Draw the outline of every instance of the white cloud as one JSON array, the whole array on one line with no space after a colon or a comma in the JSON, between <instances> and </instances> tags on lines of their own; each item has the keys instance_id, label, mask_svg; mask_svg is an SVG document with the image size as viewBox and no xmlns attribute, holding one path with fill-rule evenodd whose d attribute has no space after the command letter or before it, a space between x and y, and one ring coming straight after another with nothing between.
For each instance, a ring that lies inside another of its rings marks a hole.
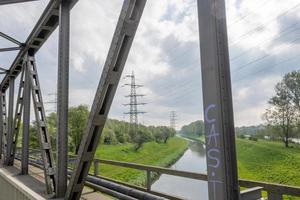
<instances>
[{"instance_id":1,"label":"white cloud","mask_svg":"<svg viewBox=\"0 0 300 200\"><path fill-rule=\"evenodd\" d=\"M146 86L138 92L148 94L143 100L150 103L142 109L150 112L143 117L146 124L168 124L169 111L177 109L181 125L201 118L202 108L200 71L198 37L197 9L195 0L174 0L164 1L148 0L147 4L124 71L125 75L134 70L139 83ZM298 4L298 0L288 0L284 1L272 0L227 0L228 31L231 55L235 56L245 53L231 64L233 70L262 56L267 55L270 60L264 60L264 64L247 66L233 76L245 76L248 82L244 80L234 85L234 100L236 125L243 125L261 123L260 117L266 107L267 101L272 94L274 84L281 79L277 72L273 71L264 74L246 76L248 72L256 71L274 61L281 60L292 51L299 51L299 45L291 46L289 42L274 42L280 32L288 23L284 24L280 21L287 16L300 19L299 9L292 7ZM83 103L91 105L96 88L106 57L122 4L119 0L104 1L90 0L80 0L72 10L71 27L71 51L70 104L75 105ZM24 40L30 31L45 5L45 1L41 1L17 6L8 6L0 7L0 26L11 35ZM42 75L41 81L45 94L53 92L56 79L56 70L52 70L57 64L57 34L54 34L46 44L48 48L42 48L38 55L41 60L39 71ZM109 116L123 119L122 113L127 110L121 104L129 100L123 96L128 93L127 89L119 87ZM6 63L6 56L0 56L0 63ZM282 68L279 75L286 71ZM122 79L121 84L127 82ZM10 16L10 12L15 14Z\"/></svg>"}]
</instances>

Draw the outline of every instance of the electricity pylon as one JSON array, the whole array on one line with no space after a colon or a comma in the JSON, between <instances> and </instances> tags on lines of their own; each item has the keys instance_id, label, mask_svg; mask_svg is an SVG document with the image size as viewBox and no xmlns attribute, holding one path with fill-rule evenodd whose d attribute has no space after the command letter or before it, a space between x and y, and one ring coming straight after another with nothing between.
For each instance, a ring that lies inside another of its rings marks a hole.
<instances>
[{"instance_id":1,"label":"electricity pylon","mask_svg":"<svg viewBox=\"0 0 300 200\"><path fill-rule=\"evenodd\" d=\"M170 128L174 129L175 131L176 126L176 122L177 118L176 111L171 111L170 114Z\"/></svg>"},{"instance_id":2,"label":"electricity pylon","mask_svg":"<svg viewBox=\"0 0 300 200\"><path fill-rule=\"evenodd\" d=\"M143 85L137 85L135 79L134 71L133 70L131 75L126 75L125 78L130 78L131 82L128 84L124 84L124 86L130 86L131 90L129 95L125 96L130 98L130 100L128 104L124 104L124 106L128 106L130 107L129 112L125 112L124 114L129 114L130 116L130 131L132 131L135 133L137 133L138 127L138 114L143 114L147 112L137 110L138 109L138 105L144 105L147 103L139 102L138 103L137 97L142 97L146 95L141 94L137 94L136 91L137 88L143 87Z\"/></svg>"}]
</instances>

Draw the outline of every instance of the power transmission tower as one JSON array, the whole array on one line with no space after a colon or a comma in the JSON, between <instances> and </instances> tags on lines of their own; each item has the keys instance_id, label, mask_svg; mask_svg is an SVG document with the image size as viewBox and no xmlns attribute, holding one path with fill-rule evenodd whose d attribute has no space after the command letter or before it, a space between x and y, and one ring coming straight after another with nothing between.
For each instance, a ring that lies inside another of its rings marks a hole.
<instances>
[{"instance_id":1,"label":"power transmission tower","mask_svg":"<svg viewBox=\"0 0 300 200\"><path fill-rule=\"evenodd\" d=\"M124 86L130 86L131 90L130 93L131 94L124 97L130 97L130 100L128 104L124 104L124 106L128 106L130 107L129 112L125 112L124 114L129 114L130 116L130 131L132 131L135 133L137 133L138 127L138 114L143 114L147 112L137 110L139 109L138 108L138 105L145 105L146 103L137 101L137 97L142 97L146 95L141 94L137 94L136 91L137 88L143 87L143 85L137 85L135 79L134 71L133 70L131 75L126 75L125 78L130 78L131 82L130 84L124 84Z\"/></svg>"},{"instance_id":2,"label":"power transmission tower","mask_svg":"<svg viewBox=\"0 0 300 200\"><path fill-rule=\"evenodd\" d=\"M57 93L49 93L48 96L54 96L54 100L51 100L44 103L47 105L51 105L49 104L53 105L53 109L47 109L46 112L50 112L48 113L55 112L56 114L57 110L57 106L56 108L57 102Z\"/></svg>"},{"instance_id":3,"label":"power transmission tower","mask_svg":"<svg viewBox=\"0 0 300 200\"><path fill-rule=\"evenodd\" d=\"M170 114L170 128L174 129L175 131L176 126L176 122L177 118L176 111L171 111Z\"/></svg>"}]
</instances>

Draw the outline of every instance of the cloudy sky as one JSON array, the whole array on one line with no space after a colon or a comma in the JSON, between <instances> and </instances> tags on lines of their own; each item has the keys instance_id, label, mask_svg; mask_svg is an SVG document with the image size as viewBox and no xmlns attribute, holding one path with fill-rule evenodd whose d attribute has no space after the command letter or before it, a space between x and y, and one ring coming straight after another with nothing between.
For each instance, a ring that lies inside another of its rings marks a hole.
<instances>
[{"instance_id":1,"label":"cloudy sky","mask_svg":"<svg viewBox=\"0 0 300 200\"><path fill-rule=\"evenodd\" d=\"M145 85L137 91L146 96L138 100L149 103L139 109L148 113L140 117L139 121L146 124L169 125L169 111L176 110L178 117L178 127L195 120L202 119L202 106L201 75L196 0L148 0L145 10L124 71L124 75L129 74L134 70L138 84ZM300 4L298 0L227 0L226 5L231 68L232 74L233 94L236 126L249 125L262 123L261 116L267 106L267 101L273 94L274 85L280 80L283 74L300 68ZM72 11L71 35L70 88L70 106L82 104L91 105L109 47L123 1L119 0L100 1L96 0L80 0ZM25 41L48 1L37 2L0 7L0 23L1 31L10 35L21 41ZM57 67L57 41L58 35L56 30L36 56L39 74L45 101L53 101L54 96L48 95L56 92ZM109 117L128 120L128 116L123 115L129 109L122 105L130 100L124 97L129 92L129 87L119 87ZM16 53L0 53L0 65L5 68L9 67ZM8 47L14 45L0 38L0 47ZM46 109L50 110L55 108L53 104L46 104ZM122 79L120 85L130 82Z\"/></svg>"}]
</instances>

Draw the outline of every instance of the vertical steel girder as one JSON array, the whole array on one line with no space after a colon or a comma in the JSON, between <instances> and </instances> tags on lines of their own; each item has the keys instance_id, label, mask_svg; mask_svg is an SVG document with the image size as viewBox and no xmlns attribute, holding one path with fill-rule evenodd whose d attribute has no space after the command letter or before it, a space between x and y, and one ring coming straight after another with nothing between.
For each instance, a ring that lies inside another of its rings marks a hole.
<instances>
[{"instance_id":1,"label":"vertical steel girder","mask_svg":"<svg viewBox=\"0 0 300 200\"><path fill-rule=\"evenodd\" d=\"M7 137L7 141L6 156L4 162L5 165L9 165L10 155L10 149L12 148L13 132L14 131L13 126L13 119L14 101L14 85L15 81L14 77L10 77L9 82L9 99L8 110L8 114Z\"/></svg>"},{"instance_id":2,"label":"vertical steel girder","mask_svg":"<svg viewBox=\"0 0 300 200\"><path fill-rule=\"evenodd\" d=\"M78 200L80 197L93 158L109 111L126 61L141 17L145 6L146 0L125 0L121 11L117 25L109 51L103 70L101 77L91 109L86 130L85 130L79 150L76 163L66 194L65 199L72 200Z\"/></svg>"},{"instance_id":3,"label":"vertical steel girder","mask_svg":"<svg viewBox=\"0 0 300 200\"><path fill-rule=\"evenodd\" d=\"M37 125L38 136L40 144L40 147L42 151L42 157L44 165L44 174L46 185L46 190L47 194L53 196L54 194L56 182L55 179L55 165L52 150L50 137L47 129L46 118L42 97L38 76L36 68L35 60L33 56L29 55L27 61L27 65L30 77L30 83L31 87L33 104L34 108Z\"/></svg>"},{"instance_id":4,"label":"vertical steel girder","mask_svg":"<svg viewBox=\"0 0 300 200\"><path fill-rule=\"evenodd\" d=\"M22 147L21 166L21 174L25 175L28 174L29 146L29 142L30 122L30 113L31 99L30 95L31 93L30 74L28 66L27 67L27 63L24 67L25 77L24 89L23 96L23 104L24 108L23 115L23 128ZM26 59L28 59L27 56Z\"/></svg>"},{"instance_id":5,"label":"vertical steel girder","mask_svg":"<svg viewBox=\"0 0 300 200\"><path fill-rule=\"evenodd\" d=\"M229 58L225 8L225 0L198 0L198 13L200 38L202 81L204 105L205 132L206 136L207 171L208 175L209 200L235 200L239 199L239 191L237 171L237 165L235 143L235 135L233 113L231 84Z\"/></svg>"},{"instance_id":6,"label":"vertical steel girder","mask_svg":"<svg viewBox=\"0 0 300 200\"><path fill-rule=\"evenodd\" d=\"M19 132L20 125L21 123L21 119L23 107L23 103L24 75L24 64L21 76L20 81L17 99L15 113L13 121L13 128L12 135L9 136L8 144L7 154L9 154L9 157L6 164L12 166L14 163L14 154L16 149Z\"/></svg>"},{"instance_id":7,"label":"vertical steel girder","mask_svg":"<svg viewBox=\"0 0 300 200\"><path fill-rule=\"evenodd\" d=\"M1 118L3 126L1 126L1 130L3 131L2 142L3 142L2 147L2 152L4 160L5 160L7 148L7 119L6 102L6 94L4 90L2 90L1 93L1 111Z\"/></svg>"},{"instance_id":8,"label":"vertical steel girder","mask_svg":"<svg viewBox=\"0 0 300 200\"><path fill-rule=\"evenodd\" d=\"M58 70L57 93L57 141L56 174L56 198L61 198L65 196L67 188L67 181L68 151L68 112L69 90L69 52L70 30L70 1L62 1L60 6L59 17L59 49L58 56L59 54L58 65Z\"/></svg>"},{"instance_id":9,"label":"vertical steel girder","mask_svg":"<svg viewBox=\"0 0 300 200\"><path fill-rule=\"evenodd\" d=\"M2 99L3 92L4 91L0 90L0 107L1 105L0 112L0 159L2 159L2 155L4 147L4 123L3 108L3 97Z\"/></svg>"}]
</instances>

